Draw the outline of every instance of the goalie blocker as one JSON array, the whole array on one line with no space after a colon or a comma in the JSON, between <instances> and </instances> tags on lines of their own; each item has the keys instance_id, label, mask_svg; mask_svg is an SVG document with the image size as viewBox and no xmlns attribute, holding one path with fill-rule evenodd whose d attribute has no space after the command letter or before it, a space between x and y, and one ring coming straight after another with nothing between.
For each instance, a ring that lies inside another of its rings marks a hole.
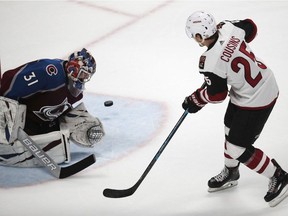
<instances>
[{"instance_id":1,"label":"goalie blocker","mask_svg":"<svg viewBox=\"0 0 288 216\"><path fill-rule=\"evenodd\" d=\"M60 118L60 126L61 130L39 135L31 136L31 139L50 157L58 164L64 163L69 163L71 158L70 153L70 149L69 138L77 144L87 147L92 147L93 145L101 140L105 133L102 125L99 119L90 115L86 109L83 103L81 103L70 111L67 115ZM22 144L17 138L17 132L19 127L24 129L25 119L26 107L13 100L4 97L0 97L0 131L1 135L0 146L0 165L23 167L34 167L43 166Z\"/></svg>"}]
</instances>

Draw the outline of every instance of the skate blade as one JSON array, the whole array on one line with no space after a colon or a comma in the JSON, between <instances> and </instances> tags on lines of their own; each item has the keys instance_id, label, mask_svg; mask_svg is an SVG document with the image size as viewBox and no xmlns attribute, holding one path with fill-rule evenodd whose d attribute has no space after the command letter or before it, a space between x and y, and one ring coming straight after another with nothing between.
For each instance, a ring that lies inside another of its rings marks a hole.
<instances>
[{"instance_id":1,"label":"skate blade","mask_svg":"<svg viewBox=\"0 0 288 216\"><path fill-rule=\"evenodd\" d=\"M285 199L288 195L288 185L286 185L278 196L271 201L270 200L269 205L270 207L274 207L276 206Z\"/></svg>"},{"instance_id":2,"label":"skate blade","mask_svg":"<svg viewBox=\"0 0 288 216\"><path fill-rule=\"evenodd\" d=\"M234 181L232 181L228 182L221 187L217 188L208 188L208 192L215 192L227 189L234 187L238 185L238 181L236 180Z\"/></svg>"}]
</instances>

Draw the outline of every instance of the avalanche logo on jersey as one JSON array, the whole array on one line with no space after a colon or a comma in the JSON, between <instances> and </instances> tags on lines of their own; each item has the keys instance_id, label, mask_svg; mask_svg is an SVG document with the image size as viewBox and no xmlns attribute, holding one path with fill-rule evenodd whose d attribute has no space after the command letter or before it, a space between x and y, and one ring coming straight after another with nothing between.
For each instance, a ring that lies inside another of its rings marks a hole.
<instances>
[{"instance_id":1,"label":"avalanche logo on jersey","mask_svg":"<svg viewBox=\"0 0 288 216\"><path fill-rule=\"evenodd\" d=\"M66 97L65 99L61 104L53 106L46 106L42 107L39 111L34 111L34 114L44 121L52 121L59 117L62 113L66 111L67 109L72 107L72 106L68 101Z\"/></svg>"},{"instance_id":2,"label":"avalanche logo on jersey","mask_svg":"<svg viewBox=\"0 0 288 216\"><path fill-rule=\"evenodd\" d=\"M58 71L58 70L55 65L51 64L50 64L46 67L46 71L49 76L56 75L57 75Z\"/></svg>"}]
</instances>

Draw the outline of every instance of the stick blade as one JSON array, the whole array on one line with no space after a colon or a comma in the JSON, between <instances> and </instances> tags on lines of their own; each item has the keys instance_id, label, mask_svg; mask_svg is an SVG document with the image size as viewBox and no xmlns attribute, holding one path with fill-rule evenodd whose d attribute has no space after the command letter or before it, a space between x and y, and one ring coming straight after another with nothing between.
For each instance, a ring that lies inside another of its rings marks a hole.
<instances>
[{"instance_id":1,"label":"stick blade","mask_svg":"<svg viewBox=\"0 0 288 216\"><path fill-rule=\"evenodd\" d=\"M131 188L122 190L112 189L110 189L108 188L103 191L103 195L108 198L122 198L127 197L132 195L135 191L134 187Z\"/></svg>"},{"instance_id":2,"label":"stick blade","mask_svg":"<svg viewBox=\"0 0 288 216\"><path fill-rule=\"evenodd\" d=\"M61 167L61 169L59 177L61 179L66 178L75 174L85 169L96 162L96 159L94 154L91 154L85 158L69 166L65 167Z\"/></svg>"}]
</instances>

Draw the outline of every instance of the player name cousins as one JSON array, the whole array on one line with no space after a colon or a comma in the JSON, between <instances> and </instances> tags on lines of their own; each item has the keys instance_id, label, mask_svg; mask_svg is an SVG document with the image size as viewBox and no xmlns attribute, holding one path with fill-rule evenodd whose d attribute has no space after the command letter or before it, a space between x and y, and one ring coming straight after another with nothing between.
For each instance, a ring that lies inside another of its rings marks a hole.
<instances>
[{"instance_id":1,"label":"player name cousins","mask_svg":"<svg viewBox=\"0 0 288 216\"><path fill-rule=\"evenodd\" d=\"M231 36L231 37L224 50L220 58L224 61L227 62L229 62L231 57L232 57L233 54L240 42L240 39L234 36Z\"/></svg>"}]
</instances>

